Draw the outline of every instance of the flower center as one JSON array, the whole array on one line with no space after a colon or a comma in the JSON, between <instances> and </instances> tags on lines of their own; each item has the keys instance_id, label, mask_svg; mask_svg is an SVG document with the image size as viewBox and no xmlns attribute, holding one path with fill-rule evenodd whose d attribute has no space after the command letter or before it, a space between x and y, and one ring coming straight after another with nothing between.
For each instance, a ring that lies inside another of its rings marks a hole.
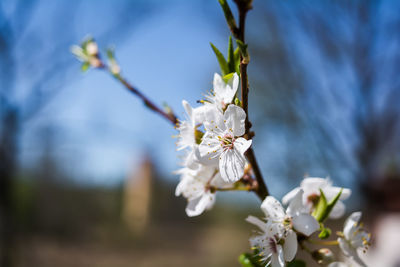
<instances>
[{"instance_id":1,"label":"flower center","mask_svg":"<svg viewBox=\"0 0 400 267\"><path fill-rule=\"evenodd\" d=\"M218 137L221 144L221 148L222 146L224 150L233 149L234 147L235 138L230 134L225 134L223 137L219 136Z\"/></svg>"},{"instance_id":2,"label":"flower center","mask_svg":"<svg viewBox=\"0 0 400 267\"><path fill-rule=\"evenodd\" d=\"M311 203L313 207L314 205L314 207L318 204L320 197L320 195L315 193L311 194L307 197L307 202Z\"/></svg>"},{"instance_id":3,"label":"flower center","mask_svg":"<svg viewBox=\"0 0 400 267\"><path fill-rule=\"evenodd\" d=\"M272 237L268 239L268 245L271 251L275 254L277 253L277 244L275 238L272 238Z\"/></svg>"}]
</instances>

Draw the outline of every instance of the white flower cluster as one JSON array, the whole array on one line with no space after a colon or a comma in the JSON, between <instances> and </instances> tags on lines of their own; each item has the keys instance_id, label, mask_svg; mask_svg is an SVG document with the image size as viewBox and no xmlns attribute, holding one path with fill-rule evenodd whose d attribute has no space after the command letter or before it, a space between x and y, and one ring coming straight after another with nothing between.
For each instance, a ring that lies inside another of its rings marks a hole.
<instances>
[{"instance_id":1,"label":"white flower cluster","mask_svg":"<svg viewBox=\"0 0 400 267\"><path fill-rule=\"evenodd\" d=\"M278 267L286 266L286 262L291 262L294 258L298 248L298 244L301 243L317 231L322 230L323 226L316 218L314 212L319 207L317 207L322 191L327 199L332 199L341 192L339 199L331 211L330 218L339 218L344 215L345 208L343 202L339 201L349 197L351 193L350 189L340 188L332 186L332 182L328 179L310 177L303 180L301 186L293 190L283 197L283 203L289 204L285 212L280 202L271 196L266 197L261 206L261 209L265 215L265 222L253 216L248 216L247 221L257 226L262 231L257 231L255 236L250 239L250 243L262 262L265 262L265 266ZM343 233L339 233L339 238L332 242L338 244L345 256L353 260L358 264L362 266L366 266L356 253L360 248L365 252L369 245L370 239L370 235L359 223L361 212L355 212L345 222ZM337 262L331 262L328 266L347 266L345 263Z\"/></svg>"},{"instance_id":2,"label":"white flower cluster","mask_svg":"<svg viewBox=\"0 0 400 267\"><path fill-rule=\"evenodd\" d=\"M181 175L181 180L176 189L176 195L183 195L188 201L186 212L188 216L199 216L203 211L212 207L215 200L215 189L227 187L232 185L243 177L246 164L246 160L244 154L251 145L251 140L244 139L246 113L240 106L233 104L239 84L239 77L235 72L227 82L218 74L214 74L213 89L201 106L194 108L187 102L183 100L183 106L186 112L187 117L185 121L180 121L178 127L179 132L177 144L179 150L186 150L183 162L183 168L176 172Z\"/></svg>"}]
</instances>

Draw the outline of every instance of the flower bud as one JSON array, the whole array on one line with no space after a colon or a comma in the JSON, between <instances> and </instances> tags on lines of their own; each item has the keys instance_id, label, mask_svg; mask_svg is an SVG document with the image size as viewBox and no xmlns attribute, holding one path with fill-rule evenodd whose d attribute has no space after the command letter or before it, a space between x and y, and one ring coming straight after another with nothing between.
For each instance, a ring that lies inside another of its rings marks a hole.
<instances>
[{"instance_id":1,"label":"flower bud","mask_svg":"<svg viewBox=\"0 0 400 267\"><path fill-rule=\"evenodd\" d=\"M89 41L86 46L86 51L89 56L96 56L98 53L98 48L97 44L93 41Z\"/></svg>"},{"instance_id":2,"label":"flower bud","mask_svg":"<svg viewBox=\"0 0 400 267\"><path fill-rule=\"evenodd\" d=\"M318 250L315 250L312 254L313 259L317 261L319 263L317 264L326 265L334 261L335 260L334 255L330 249L326 248L322 248Z\"/></svg>"}]
</instances>

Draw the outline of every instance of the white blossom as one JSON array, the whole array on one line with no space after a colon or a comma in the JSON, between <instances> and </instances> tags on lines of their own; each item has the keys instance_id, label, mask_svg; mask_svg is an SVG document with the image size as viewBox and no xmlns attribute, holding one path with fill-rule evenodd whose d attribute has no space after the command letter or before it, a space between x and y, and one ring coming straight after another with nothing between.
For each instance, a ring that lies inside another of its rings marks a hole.
<instances>
[{"instance_id":1,"label":"white blossom","mask_svg":"<svg viewBox=\"0 0 400 267\"><path fill-rule=\"evenodd\" d=\"M366 266L364 262L360 258L358 255L357 250L362 249L364 254L368 248L370 244L370 234L364 229L360 223L360 221L362 214L361 212L354 212L347 218L344 225L343 236L338 238L339 246L344 254L346 256L350 258L362 266Z\"/></svg>"},{"instance_id":2,"label":"white blossom","mask_svg":"<svg viewBox=\"0 0 400 267\"><path fill-rule=\"evenodd\" d=\"M266 219L274 223L278 224L278 228L286 228L290 227L303 234L309 236L313 233L319 229L319 224L314 217L310 215L307 209L302 203L303 191L304 190L300 190L290 202L285 212L280 202L271 196L266 197L261 206L261 208L266 215Z\"/></svg>"},{"instance_id":3,"label":"white blossom","mask_svg":"<svg viewBox=\"0 0 400 267\"><path fill-rule=\"evenodd\" d=\"M230 182L238 181L243 175L246 162L244 154L251 145L252 141L241 137L245 132L245 122L246 114L244 110L238 106L231 104L227 108L224 114L216 109L210 109L205 112L205 120L204 125L206 132L199 147L199 152L202 162L206 164L217 164L218 162L220 175L225 181Z\"/></svg>"},{"instance_id":4,"label":"white blossom","mask_svg":"<svg viewBox=\"0 0 400 267\"><path fill-rule=\"evenodd\" d=\"M296 234L292 231L290 231L283 233L271 223L265 223L257 218L250 215L247 219L248 222L254 224L260 228L262 232L255 236L250 239L250 244L252 248L257 251L257 253L261 258L261 260L265 262L266 266L277 267L281 267L285 266L285 262L292 261L296 254L297 250L297 239Z\"/></svg>"},{"instance_id":5,"label":"white blossom","mask_svg":"<svg viewBox=\"0 0 400 267\"><path fill-rule=\"evenodd\" d=\"M196 164L196 169L186 168L182 169L176 172L181 175L181 182L177 185L175 193L176 196L183 195L188 201L188 203L185 211L190 217L199 215L213 206L215 201L215 193L210 191L210 186L223 187L228 184L224 183L215 167Z\"/></svg>"},{"instance_id":6,"label":"white blossom","mask_svg":"<svg viewBox=\"0 0 400 267\"><path fill-rule=\"evenodd\" d=\"M307 206L310 211L314 208L318 201L320 196L320 189L323 191L328 201L333 198L343 189L339 199L336 203L329 216L331 219L335 219L339 218L343 216L345 212L345 205L341 200L347 199L351 194L351 190L347 188L336 187L332 186L332 181L328 178L307 177L301 182L300 187L295 188L283 197L282 203L287 204L300 190L304 190L303 200L303 204Z\"/></svg>"},{"instance_id":7,"label":"white blossom","mask_svg":"<svg viewBox=\"0 0 400 267\"><path fill-rule=\"evenodd\" d=\"M264 261L268 261L267 266L269 263L273 267L280 266L284 266L286 261L291 261L296 255L298 243L296 231L300 232L307 236L319 229L319 225L315 218L310 215L302 203L302 196L303 192L301 189L290 203L286 211L286 213L280 202L271 196L266 197L261 206L262 210L265 214L267 222L264 222L257 218L252 216L247 217L247 221L257 226L262 230L261 234L250 239L250 242L253 247L258 250Z\"/></svg>"},{"instance_id":8,"label":"white blossom","mask_svg":"<svg viewBox=\"0 0 400 267\"><path fill-rule=\"evenodd\" d=\"M226 83L222 77L219 74L215 73L213 83L213 90L210 94L206 96L207 102L211 104L216 106L215 107L221 111L225 110L228 105L232 103L237 91L239 83L239 77L235 72L231 79Z\"/></svg>"},{"instance_id":9,"label":"white blossom","mask_svg":"<svg viewBox=\"0 0 400 267\"><path fill-rule=\"evenodd\" d=\"M193 167L197 160L195 153L198 152L198 145L196 141L196 134L197 128L204 120L204 114L207 107L204 105L193 109L187 101L183 100L182 104L186 112L186 120L180 121L177 128L179 132L178 137L177 146L177 150L189 149L185 156L184 162L184 166Z\"/></svg>"}]
</instances>

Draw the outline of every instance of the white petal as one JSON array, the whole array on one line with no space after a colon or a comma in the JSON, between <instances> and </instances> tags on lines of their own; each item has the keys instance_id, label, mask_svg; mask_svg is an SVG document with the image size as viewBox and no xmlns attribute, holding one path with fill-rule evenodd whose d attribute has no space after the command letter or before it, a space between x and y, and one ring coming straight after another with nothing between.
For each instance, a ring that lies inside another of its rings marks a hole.
<instances>
[{"instance_id":1,"label":"white petal","mask_svg":"<svg viewBox=\"0 0 400 267\"><path fill-rule=\"evenodd\" d=\"M220 153L221 154L222 153L222 149L220 141L217 138L213 133L207 132L203 137L201 142L198 148L198 151L200 155L200 158L204 158L209 160L213 159L217 159Z\"/></svg>"},{"instance_id":2,"label":"white petal","mask_svg":"<svg viewBox=\"0 0 400 267\"><path fill-rule=\"evenodd\" d=\"M338 238L339 246L341 249L344 255L355 261L361 266L365 267L367 266L359 257L357 253L356 249L352 248L345 239L341 238Z\"/></svg>"},{"instance_id":3,"label":"white petal","mask_svg":"<svg viewBox=\"0 0 400 267\"><path fill-rule=\"evenodd\" d=\"M248 216L246 219L246 221L255 225L259 227L260 229L261 230L265 232L267 229L267 224L258 218L253 216Z\"/></svg>"},{"instance_id":4,"label":"white petal","mask_svg":"<svg viewBox=\"0 0 400 267\"><path fill-rule=\"evenodd\" d=\"M185 210L188 216L190 217L197 216L204 212L205 209L209 209L213 204L215 200L215 195L213 194L205 194L200 197L189 201Z\"/></svg>"},{"instance_id":5,"label":"white petal","mask_svg":"<svg viewBox=\"0 0 400 267\"><path fill-rule=\"evenodd\" d=\"M217 98L222 100L225 104L230 104L232 101L235 95L238 88L239 80L239 76L235 73L231 79L230 79L227 84L219 74L215 73L214 76L213 87L215 95L216 93Z\"/></svg>"},{"instance_id":6,"label":"white petal","mask_svg":"<svg viewBox=\"0 0 400 267\"><path fill-rule=\"evenodd\" d=\"M226 126L228 130L232 132L234 136L242 136L245 132L245 124L246 114L244 110L240 107L232 104L230 105L229 105L224 114L224 119L226 122Z\"/></svg>"},{"instance_id":7,"label":"white petal","mask_svg":"<svg viewBox=\"0 0 400 267\"><path fill-rule=\"evenodd\" d=\"M354 232L357 228L358 222L360 221L362 214L361 212L353 212L346 220L344 226L343 234L347 240L351 240L352 237Z\"/></svg>"},{"instance_id":8,"label":"white petal","mask_svg":"<svg viewBox=\"0 0 400 267\"><path fill-rule=\"evenodd\" d=\"M282 199L282 203L285 205L287 205L296 195L301 189L302 188L298 187L294 189L285 195Z\"/></svg>"},{"instance_id":9,"label":"white petal","mask_svg":"<svg viewBox=\"0 0 400 267\"><path fill-rule=\"evenodd\" d=\"M319 224L314 217L308 214L301 214L301 215L293 217L292 221L294 229L306 235L307 236L309 236L320 228Z\"/></svg>"},{"instance_id":10,"label":"white petal","mask_svg":"<svg viewBox=\"0 0 400 267\"><path fill-rule=\"evenodd\" d=\"M343 188L339 187L328 186L323 188L322 189L328 200L328 201L333 198L342 190L342 193L339 198L340 200L344 200L348 198L351 194L351 190L347 188Z\"/></svg>"},{"instance_id":11,"label":"white petal","mask_svg":"<svg viewBox=\"0 0 400 267\"><path fill-rule=\"evenodd\" d=\"M244 175L245 160L244 156L239 153L236 149L228 149L223 152L220 156L219 161L219 169L222 179L226 181L227 182L235 182L239 180Z\"/></svg>"},{"instance_id":12,"label":"white petal","mask_svg":"<svg viewBox=\"0 0 400 267\"><path fill-rule=\"evenodd\" d=\"M285 265L284 257L283 252L282 246L278 245L276 246L277 250L277 253L273 253L271 259L271 267L284 267Z\"/></svg>"},{"instance_id":13,"label":"white petal","mask_svg":"<svg viewBox=\"0 0 400 267\"><path fill-rule=\"evenodd\" d=\"M193 110L189 103L185 100L182 101L182 106L183 106L189 118L191 119L193 115Z\"/></svg>"},{"instance_id":14,"label":"white petal","mask_svg":"<svg viewBox=\"0 0 400 267\"><path fill-rule=\"evenodd\" d=\"M327 267L348 267L350 266L345 263L341 262L334 262L330 263Z\"/></svg>"},{"instance_id":15,"label":"white petal","mask_svg":"<svg viewBox=\"0 0 400 267\"><path fill-rule=\"evenodd\" d=\"M329 218L333 219L337 219L342 217L344 215L345 211L345 206L343 202L339 200L335 205L332 210L330 214L329 213Z\"/></svg>"},{"instance_id":16,"label":"white petal","mask_svg":"<svg viewBox=\"0 0 400 267\"><path fill-rule=\"evenodd\" d=\"M204 126L206 130L206 131L215 133L217 135L222 135L226 128L224 121L224 117L222 113L222 112L215 108L206 108L204 112L204 120L205 118Z\"/></svg>"},{"instance_id":17,"label":"white petal","mask_svg":"<svg viewBox=\"0 0 400 267\"><path fill-rule=\"evenodd\" d=\"M193 116L192 114L193 125L195 126L199 124L203 124L206 119L206 113L210 110L216 109L211 107L213 106L207 105L203 105L193 109Z\"/></svg>"},{"instance_id":18,"label":"white petal","mask_svg":"<svg viewBox=\"0 0 400 267\"><path fill-rule=\"evenodd\" d=\"M324 178L312 177L307 177L309 178L305 178L301 183L300 187L301 187L306 191L310 189L311 190L317 190L320 188L322 188L328 185L329 182L330 181Z\"/></svg>"},{"instance_id":19,"label":"white petal","mask_svg":"<svg viewBox=\"0 0 400 267\"><path fill-rule=\"evenodd\" d=\"M261 208L265 214L267 218L271 218L273 222L274 221L280 221L284 219L285 215L284 209L283 208L281 204L278 200L271 196L267 196L261 205Z\"/></svg>"},{"instance_id":20,"label":"white petal","mask_svg":"<svg viewBox=\"0 0 400 267\"><path fill-rule=\"evenodd\" d=\"M242 156L246 152L251 145L252 144L252 140L246 140L245 138L239 137L234 142L234 149L238 150L238 151Z\"/></svg>"},{"instance_id":21,"label":"white petal","mask_svg":"<svg viewBox=\"0 0 400 267\"><path fill-rule=\"evenodd\" d=\"M289 232L285 239L284 246L283 244L284 260L288 262L293 260L297 252L298 243L297 240L297 236L295 232L293 231L289 231Z\"/></svg>"},{"instance_id":22,"label":"white petal","mask_svg":"<svg viewBox=\"0 0 400 267\"><path fill-rule=\"evenodd\" d=\"M303 204L303 194L304 192L301 188L290 202L288 207L286 211L287 214L291 216L295 216L301 214L301 213L305 213L307 212L306 208Z\"/></svg>"}]
</instances>

